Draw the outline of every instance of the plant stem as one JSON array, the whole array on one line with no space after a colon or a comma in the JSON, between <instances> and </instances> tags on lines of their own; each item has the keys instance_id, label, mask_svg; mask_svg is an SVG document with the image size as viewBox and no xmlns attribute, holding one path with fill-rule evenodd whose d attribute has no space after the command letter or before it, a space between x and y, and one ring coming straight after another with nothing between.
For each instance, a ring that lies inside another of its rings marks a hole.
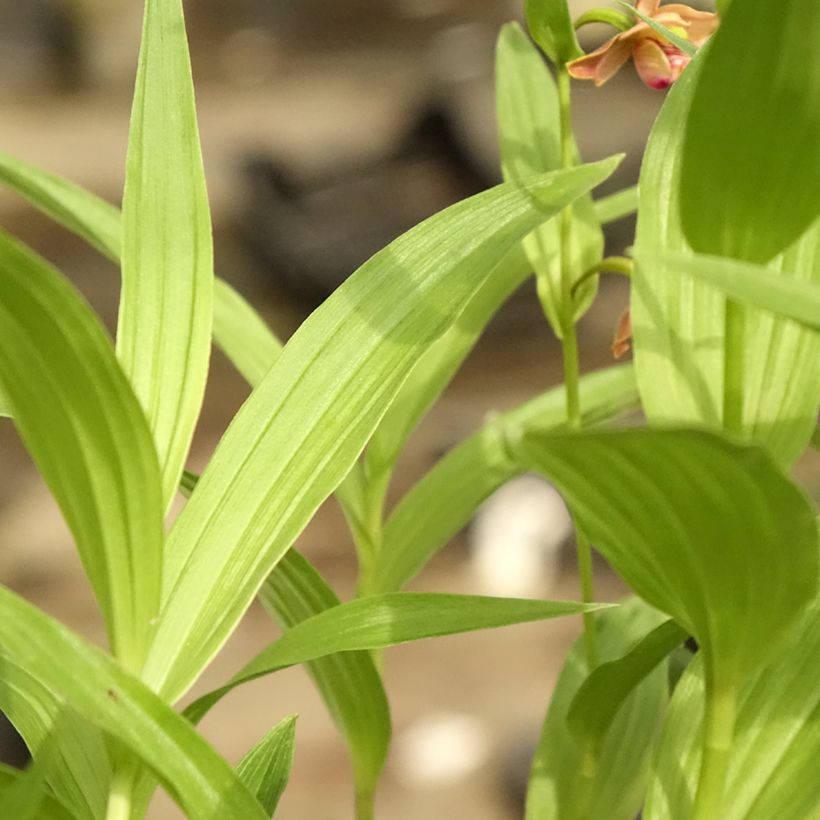
<instances>
[{"instance_id":1,"label":"plant stem","mask_svg":"<svg viewBox=\"0 0 820 820\"><path fill-rule=\"evenodd\" d=\"M115 767L111 781L105 820L129 820L132 816L132 795L134 783L134 767L132 763L121 761L120 765Z\"/></svg>"},{"instance_id":2,"label":"plant stem","mask_svg":"<svg viewBox=\"0 0 820 820\"><path fill-rule=\"evenodd\" d=\"M739 436L743 434L744 372L743 364L744 346L744 308L728 298L725 307L724 378L724 388L723 423L725 431Z\"/></svg>"},{"instance_id":3,"label":"plant stem","mask_svg":"<svg viewBox=\"0 0 820 820\"><path fill-rule=\"evenodd\" d=\"M707 673L707 687L705 705L703 733L703 751L697 792L693 816L693 820L715 820L722 816L722 805L733 737L736 709L736 687L732 685L713 686L708 683L710 677Z\"/></svg>"},{"instance_id":4,"label":"plant stem","mask_svg":"<svg viewBox=\"0 0 820 820\"><path fill-rule=\"evenodd\" d=\"M572 231L572 207L568 206L560 214L559 233L561 277L563 356L567 422L569 429L579 431L582 427L582 421L579 388L580 371L578 342L575 321L575 308L573 294L571 247ZM557 71L560 119L561 159L562 170L574 166L574 141L572 125L570 77L565 65L559 65ZM576 526L576 541L577 559L583 602L594 601L591 546L581 531ZM598 658L595 617L591 612L583 614L587 666L590 671L597 666Z\"/></svg>"},{"instance_id":5,"label":"plant stem","mask_svg":"<svg viewBox=\"0 0 820 820\"><path fill-rule=\"evenodd\" d=\"M374 799L374 793L372 789L366 791L357 789L356 793L355 808L355 812L356 820L374 820L375 816Z\"/></svg>"}]
</instances>

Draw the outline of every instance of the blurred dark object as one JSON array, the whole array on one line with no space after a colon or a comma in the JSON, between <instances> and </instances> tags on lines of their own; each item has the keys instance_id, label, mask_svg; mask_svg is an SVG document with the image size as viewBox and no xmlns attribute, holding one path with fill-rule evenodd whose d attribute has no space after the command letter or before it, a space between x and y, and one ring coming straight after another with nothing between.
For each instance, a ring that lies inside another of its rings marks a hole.
<instances>
[{"instance_id":1,"label":"blurred dark object","mask_svg":"<svg viewBox=\"0 0 820 820\"><path fill-rule=\"evenodd\" d=\"M19 735L4 714L0 713L0 762L19 769L25 768L30 759L28 749Z\"/></svg>"},{"instance_id":2,"label":"blurred dark object","mask_svg":"<svg viewBox=\"0 0 820 820\"><path fill-rule=\"evenodd\" d=\"M287 294L311 305L318 304L367 259L404 232L450 204L488 188L499 181L487 175L473 155L469 145L445 107L433 105L418 116L397 150L366 164L334 170L319 178L298 181L275 157L263 155L249 157L242 166L247 185L247 196L240 227L240 236L260 267Z\"/></svg>"}]
</instances>

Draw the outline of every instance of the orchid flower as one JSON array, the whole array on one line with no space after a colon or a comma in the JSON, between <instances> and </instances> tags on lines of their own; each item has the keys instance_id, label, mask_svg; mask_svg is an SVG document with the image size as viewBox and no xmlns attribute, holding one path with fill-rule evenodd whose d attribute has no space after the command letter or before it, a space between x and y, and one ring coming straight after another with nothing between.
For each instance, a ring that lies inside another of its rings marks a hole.
<instances>
[{"instance_id":1,"label":"orchid flower","mask_svg":"<svg viewBox=\"0 0 820 820\"><path fill-rule=\"evenodd\" d=\"M667 40L642 19L636 25L616 35L594 52L569 62L567 66L571 77L593 80L597 87L609 80L632 56L639 76L649 88L665 89L675 82L691 59L689 55ZM636 9L697 46L701 46L718 27L718 14L696 10L682 3L672 3L661 6L661 0L637 0Z\"/></svg>"}]
</instances>

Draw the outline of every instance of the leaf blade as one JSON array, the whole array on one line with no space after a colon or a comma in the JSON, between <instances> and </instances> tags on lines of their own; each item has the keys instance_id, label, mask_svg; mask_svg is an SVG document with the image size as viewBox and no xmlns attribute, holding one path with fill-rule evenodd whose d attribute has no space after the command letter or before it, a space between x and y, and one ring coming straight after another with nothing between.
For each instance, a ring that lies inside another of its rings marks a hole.
<instances>
[{"instance_id":1,"label":"leaf blade","mask_svg":"<svg viewBox=\"0 0 820 820\"><path fill-rule=\"evenodd\" d=\"M236 767L237 775L270 816L274 814L280 798L287 785L293 761L294 753L296 717L292 715L282 720L257 744L245 755Z\"/></svg>"}]
</instances>

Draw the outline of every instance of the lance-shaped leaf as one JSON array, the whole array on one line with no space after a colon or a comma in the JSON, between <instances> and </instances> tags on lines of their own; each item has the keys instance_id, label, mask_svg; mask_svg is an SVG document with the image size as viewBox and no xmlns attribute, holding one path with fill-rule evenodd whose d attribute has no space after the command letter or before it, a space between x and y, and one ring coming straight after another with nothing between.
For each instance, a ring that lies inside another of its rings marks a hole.
<instances>
[{"instance_id":1,"label":"lance-shaped leaf","mask_svg":"<svg viewBox=\"0 0 820 820\"><path fill-rule=\"evenodd\" d=\"M813 510L802 492L778 470L766 453L757 447L736 445L710 433L691 431L588 432L581 435L526 436L519 448L523 459L550 478L566 498L580 528L640 596L672 617L696 639L706 659L711 679L718 687L735 687L778 648L797 618L816 594L818 573L817 533Z\"/></svg>"},{"instance_id":2,"label":"lance-shaped leaf","mask_svg":"<svg viewBox=\"0 0 820 820\"><path fill-rule=\"evenodd\" d=\"M726 14L707 51L686 123L681 175L680 202L682 223L689 243L698 252L726 256L765 264L795 242L820 215L820 202L816 194L820 184L820 8L814 0L762 3L751 0L737 0Z\"/></svg>"},{"instance_id":3,"label":"lance-shaped leaf","mask_svg":"<svg viewBox=\"0 0 820 820\"><path fill-rule=\"evenodd\" d=\"M213 262L210 217L199 142L191 74L181 0L147 0L128 148L123 210L122 286L116 351L148 417L158 450L163 478L163 496L167 507L177 488L203 398L210 351L213 308Z\"/></svg>"},{"instance_id":4,"label":"lance-shaped leaf","mask_svg":"<svg viewBox=\"0 0 820 820\"><path fill-rule=\"evenodd\" d=\"M6 816L15 820L77 820L68 808L47 792L41 773L34 763L34 768L22 772L0 763L0 803Z\"/></svg>"},{"instance_id":5,"label":"lance-shaped leaf","mask_svg":"<svg viewBox=\"0 0 820 820\"><path fill-rule=\"evenodd\" d=\"M528 28L534 40L551 60L556 63L565 63L584 54L578 43L571 19L567 0L525 0L525 12Z\"/></svg>"},{"instance_id":6,"label":"lance-shaped leaf","mask_svg":"<svg viewBox=\"0 0 820 820\"><path fill-rule=\"evenodd\" d=\"M579 689L587 679L586 653L583 639L579 639L574 645L564 665L554 691L533 761L527 796L526 820L563 820L568 817L582 817L586 820L633 820L641 807L648 778L653 741L667 701L667 688L664 664L646 677L629 695L618 709L592 763L569 729L567 715ZM599 651L604 663L621 657L664 619L661 614L635 597L621 603L617 608L600 613L595 617Z\"/></svg>"},{"instance_id":7,"label":"lance-shaped leaf","mask_svg":"<svg viewBox=\"0 0 820 820\"><path fill-rule=\"evenodd\" d=\"M554 81L541 56L517 23L510 23L503 28L497 45L496 74L497 115L503 175L506 180L525 178L535 173L551 171L561 167L559 103ZM560 236L557 220L541 226L524 240L524 248L538 279L539 295L553 330L560 339L568 307L563 303L561 283ZM572 206L573 215L570 256L571 274L573 281L601 259L603 248L603 236L590 195L578 199ZM597 277L591 277L575 295L574 318L579 318L589 307L597 291ZM557 7L565 6L564 0L548 4Z\"/></svg>"},{"instance_id":8,"label":"lance-shaped leaf","mask_svg":"<svg viewBox=\"0 0 820 820\"><path fill-rule=\"evenodd\" d=\"M736 722L736 734L727 778L726 799L721 809L721 820L768 820L775 817L792 818L814 818L820 805L820 780L817 776L817 761L820 757L820 734L817 729L820 712L820 607L815 603L792 633L788 645L764 668L743 684ZM646 820L686 820L690 817L700 760L700 751L697 741L703 716L704 684L702 663L694 662L676 688L658 748L647 798Z\"/></svg>"},{"instance_id":9,"label":"lance-shaped leaf","mask_svg":"<svg viewBox=\"0 0 820 820\"><path fill-rule=\"evenodd\" d=\"M711 284L728 295L731 299L748 304L759 309L775 313L801 323L815 330L820 330L820 283L798 280L791 275L783 276L780 271L723 257L700 255L667 255L640 257L645 267L662 266Z\"/></svg>"},{"instance_id":10,"label":"lance-shaped leaf","mask_svg":"<svg viewBox=\"0 0 820 820\"><path fill-rule=\"evenodd\" d=\"M0 587L0 673L7 663L18 667L69 705L83 719L103 730L145 763L158 777L189 817L218 817L233 820L261 820L267 816L230 767L197 733L191 725L113 660L5 588Z\"/></svg>"},{"instance_id":11,"label":"lance-shaped leaf","mask_svg":"<svg viewBox=\"0 0 820 820\"><path fill-rule=\"evenodd\" d=\"M724 420L724 393L742 384L742 406L736 431L766 445L781 464L791 464L804 450L814 429L818 410L820 371L820 335L768 312L734 304L735 319L730 325L742 335L726 333L727 300L722 293L708 284L682 274L678 266L666 263L664 254L689 255L693 253L682 232L679 204L681 147L693 90L708 46L698 54L671 91L650 137L641 173L640 190L641 203L636 246L637 265L632 280L632 319L636 369L643 405L650 422L660 425L690 424L722 427ZM803 237L769 264L770 268L797 281L820 282L820 223L815 223ZM735 381L725 385L725 374Z\"/></svg>"},{"instance_id":12,"label":"lance-shaped leaf","mask_svg":"<svg viewBox=\"0 0 820 820\"><path fill-rule=\"evenodd\" d=\"M504 185L457 204L397 239L350 277L296 332L269 373L236 416L190 500L175 523L167 543L163 585L163 605L156 637L145 668L145 679L172 701L181 695L219 649L270 572L317 509L348 472L417 359L453 322L511 247L538 224L609 175L617 159L547 176L528 186Z\"/></svg>"},{"instance_id":13,"label":"lance-shaped leaf","mask_svg":"<svg viewBox=\"0 0 820 820\"><path fill-rule=\"evenodd\" d=\"M113 652L126 667L139 668L148 644L159 605L163 529L158 465L153 443L141 409L116 360L109 338L95 315L67 281L30 250L0 234L0 381L10 402L22 438L60 506L75 539L79 553L102 610Z\"/></svg>"},{"instance_id":14,"label":"lance-shaped leaf","mask_svg":"<svg viewBox=\"0 0 820 820\"><path fill-rule=\"evenodd\" d=\"M487 424L452 450L409 491L389 517L384 530L384 541L377 568L375 586L379 592L397 591L418 573L432 556L468 523L481 503L506 482L522 471L521 465L510 456L508 442L519 439L524 430L550 431L562 428L566 422L565 389L559 386L515 409L489 420ZM580 384L581 403L585 425L606 421L637 406L638 396L631 366L618 366L582 377Z\"/></svg>"},{"instance_id":15,"label":"lance-shaped leaf","mask_svg":"<svg viewBox=\"0 0 820 820\"><path fill-rule=\"evenodd\" d=\"M292 716L281 721L255 746L245 755L236 768L237 774L248 789L257 799L269 815L273 815L289 778L294 756L295 730L296 717Z\"/></svg>"},{"instance_id":16,"label":"lance-shaped leaf","mask_svg":"<svg viewBox=\"0 0 820 820\"><path fill-rule=\"evenodd\" d=\"M598 610L608 605L431 593L393 593L359 598L325 611L295 626L243 668L228 684L194 701L184 712L195 723L220 699L236 686L290 666L311 661L339 652L377 650L416 640L548 619Z\"/></svg>"}]
</instances>

